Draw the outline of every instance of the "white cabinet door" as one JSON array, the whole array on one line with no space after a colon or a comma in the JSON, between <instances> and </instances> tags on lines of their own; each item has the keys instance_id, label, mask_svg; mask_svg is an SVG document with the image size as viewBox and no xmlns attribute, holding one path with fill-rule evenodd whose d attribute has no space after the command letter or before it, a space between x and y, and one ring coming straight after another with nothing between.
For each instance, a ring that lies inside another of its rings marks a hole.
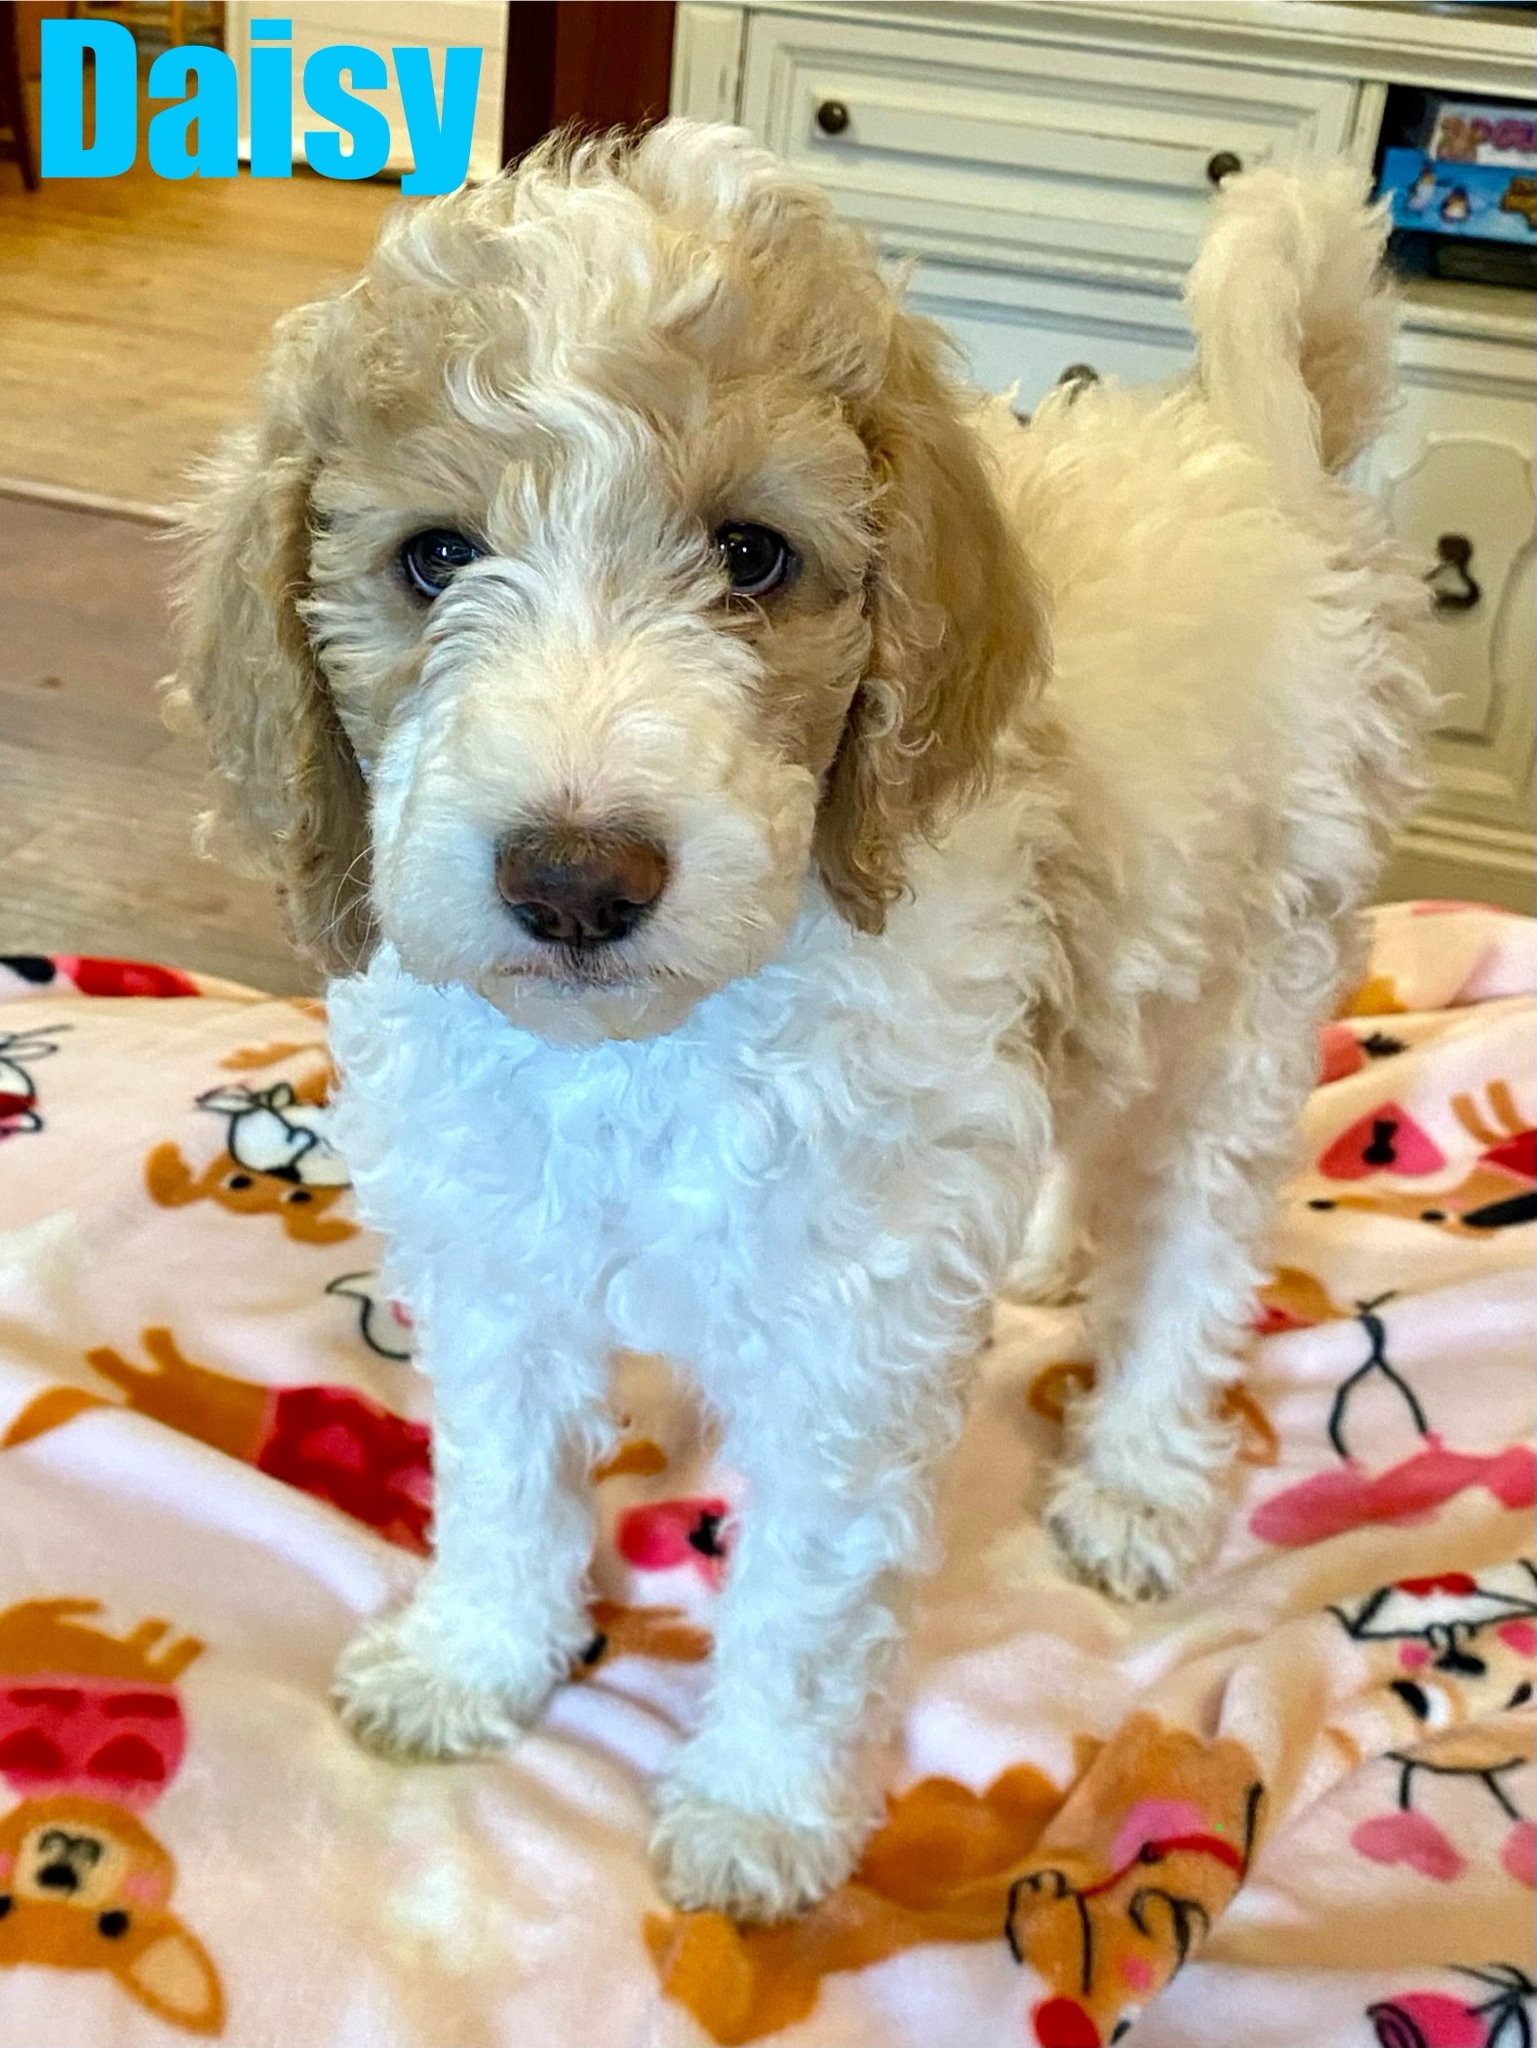
<instances>
[{"instance_id":1,"label":"white cabinet door","mask_svg":"<svg viewBox=\"0 0 1537 2048\"><path fill-rule=\"evenodd\" d=\"M1532 369L1530 346L1428 333L1409 327L1402 343L1403 406L1392 430L1371 459L1367 480L1382 497L1395 529L1430 573L1440 601L1429 635L1433 679L1444 700L1441 722L1432 743L1436 793L1406 837L1393 873L1396 886L1434 884L1437 893L1487 896L1530 910L1534 875L1534 610L1537 606L1533 524Z\"/></svg>"},{"instance_id":2,"label":"white cabinet door","mask_svg":"<svg viewBox=\"0 0 1537 2048\"><path fill-rule=\"evenodd\" d=\"M363 95L389 119L392 143L387 169L399 173L412 168L409 140L390 54L394 45L425 47L430 54L436 96L441 107L444 55L449 45L482 49L469 171L472 181L489 177L500 167L502 103L506 55L507 7L494 0L285 0L281 8L261 8L260 14L290 21L293 77L293 156L296 163L304 162L304 130L328 126L311 115L303 102L302 77L305 60L318 49L335 44L357 44L379 53L389 70L390 85L382 92ZM241 151L246 156L249 141L248 60L252 0L227 0L225 45L236 64L240 95Z\"/></svg>"}]
</instances>

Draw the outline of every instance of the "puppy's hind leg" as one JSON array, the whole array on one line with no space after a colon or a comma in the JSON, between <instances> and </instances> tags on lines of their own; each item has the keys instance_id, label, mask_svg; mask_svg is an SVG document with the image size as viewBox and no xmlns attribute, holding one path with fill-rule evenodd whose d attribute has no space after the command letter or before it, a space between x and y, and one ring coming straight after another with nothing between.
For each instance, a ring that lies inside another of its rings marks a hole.
<instances>
[{"instance_id":1,"label":"puppy's hind leg","mask_svg":"<svg viewBox=\"0 0 1537 2048\"><path fill-rule=\"evenodd\" d=\"M1069 1457L1048 1505L1047 1524L1078 1573L1124 1599L1156 1597L1178 1590L1212 1545L1222 1513L1221 1475L1232 1454L1231 1435L1214 1414L1221 1389L1235 1378L1260 1272L1256 1263L1281 1179L1295 1154L1297 1119L1316 1071L1315 1023L1327 1012L1339 965L1336 940L1323 919L1271 935L1195 1007L1168 1011L1160 1026L1159 1086L1121 1123L1112 1152L1099 1166L1092 1203L1097 1259L1089 1283L1090 1342L1096 1361L1096 1389L1071 1420Z\"/></svg>"}]
</instances>

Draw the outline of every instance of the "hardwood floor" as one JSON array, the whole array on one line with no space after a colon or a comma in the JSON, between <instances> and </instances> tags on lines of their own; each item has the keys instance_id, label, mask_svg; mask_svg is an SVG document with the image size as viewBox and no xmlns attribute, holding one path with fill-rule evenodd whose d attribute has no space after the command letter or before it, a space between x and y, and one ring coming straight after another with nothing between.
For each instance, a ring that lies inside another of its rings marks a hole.
<instances>
[{"instance_id":1,"label":"hardwood floor","mask_svg":"<svg viewBox=\"0 0 1537 2048\"><path fill-rule=\"evenodd\" d=\"M402 200L394 186L326 181L299 170L291 180L162 180L149 173L142 148L138 166L120 179L48 181L29 196L14 165L0 165L0 474L155 504L176 502L188 467L242 411L267 336L277 315L342 283L360 266L386 208Z\"/></svg>"},{"instance_id":2,"label":"hardwood floor","mask_svg":"<svg viewBox=\"0 0 1537 2048\"><path fill-rule=\"evenodd\" d=\"M14 165L0 164L0 477L153 506L177 501L189 466L240 413L277 314L346 281L360 264L396 188L322 181L299 171L290 181L162 181L150 175L142 163L121 179L46 183L29 196ZM156 959L291 993L313 985L286 946L270 889L195 855L191 820L202 801L202 759L162 727L152 685L171 666L163 595L171 560L164 532L143 523L0 495L0 951L89 952Z\"/></svg>"},{"instance_id":3,"label":"hardwood floor","mask_svg":"<svg viewBox=\"0 0 1537 2048\"><path fill-rule=\"evenodd\" d=\"M69 952L153 959L292 994L315 985L286 945L271 888L197 855L192 841L193 816L206 802L202 753L169 733L159 719L153 685L171 663L162 593L169 562L166 533L128 520L0 497L0 896L0 952Z\"/></svg>"}]
</instances>

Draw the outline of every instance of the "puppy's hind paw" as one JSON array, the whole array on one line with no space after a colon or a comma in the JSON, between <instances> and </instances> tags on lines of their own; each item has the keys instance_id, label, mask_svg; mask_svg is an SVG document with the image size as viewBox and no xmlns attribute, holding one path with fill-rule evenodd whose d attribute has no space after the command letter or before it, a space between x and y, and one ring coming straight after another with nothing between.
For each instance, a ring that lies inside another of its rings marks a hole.
<instances>
[{"instance_id":1,"label":"puppy's hind paw","mask_svg":"<svg viewBox=\"0 0 1537 2048\"><path fill-rule=\"evenodd\" d=\"M790 1918L823 1898L851 1873L861 1842L833 1823L812 1826L745 1811L692 1790L681 1788L662 1794L651 1842L652 1857L662 1888L674 1905L683 1911L714 1910L738 1922L768 1923Z\"/></svg>"},{"instance_id":2,"label":"puppy's hind paw","mask_svg":"<svg viewBox=\"0 0 1537 2048\"><path fill-rule=\"evenodd\" d=\"M466 1681L434 1663L412 1639L406 1627L409 1611L367 1627L342 1653L337 1665L331 1694L344 1724L364 1745L380 1753L404 1759L459 1758L501 1751L515 1740L538 1707Z\"/></svg>"},{"instance_id":3,"label":"puppy's hind paw","mask_svg":"<svg viewBox=\"0 0 1537 2048\"><path fill-rule=\"evenodd\" d=\"M1068 1470L1058 1482L1044 1520L1074 1575L1123 1601L1136 1602L1164 1598L1181 1590L1213 1545L1218 1505L1216 1489L1207 1477L1190 1473L1177 1503L1151 1497L1123 1483L1114 1485L1081 1468Z\"/></svg>"}]
</instances>

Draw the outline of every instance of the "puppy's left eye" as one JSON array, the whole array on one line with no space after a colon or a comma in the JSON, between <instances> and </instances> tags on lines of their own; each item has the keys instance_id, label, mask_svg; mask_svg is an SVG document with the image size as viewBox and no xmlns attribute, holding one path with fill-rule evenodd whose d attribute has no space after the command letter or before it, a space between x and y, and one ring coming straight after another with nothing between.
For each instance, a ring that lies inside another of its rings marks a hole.
<instances>
[{"instance_id":1,"label":"puppy's left eye","mask_svg":"<svg viewBox=\"0 0 1537 2048\"><path fill-rule=\"evenodd\" d=\"M399 560L406 579L416 592L430 601L442 592L457 573L481 557L482 551L471 539L454 529L427 529L411 537L400 548Z\"/></svg>"},{"instance_id":2,"label":"puppy's left eye","mask_svg":"<svg viewBox=\"0 0 1537 2048\"><path fill-rule=\"evenodd\" d=\"M773 530L757 524L729 522L718 529L715 538L732 594L754 597L762 596L785 583L797 565L798 559L786 539Z\"/></svg>"}]
</instances>

